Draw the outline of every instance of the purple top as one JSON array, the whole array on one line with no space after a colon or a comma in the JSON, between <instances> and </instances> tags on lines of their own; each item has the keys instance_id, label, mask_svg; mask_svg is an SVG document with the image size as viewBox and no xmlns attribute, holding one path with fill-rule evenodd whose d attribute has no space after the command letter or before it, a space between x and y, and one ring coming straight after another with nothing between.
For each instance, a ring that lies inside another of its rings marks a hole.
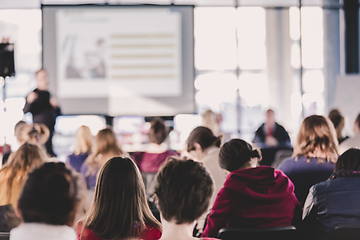
<instances>
[{"instance_id":1,"label":"purple top","mask_svg":"<svg viewBox=\"0 0 360 240\"><path fill-rule=\"evenodd\" d=\"M158 172L159 167L164 163L167 158L171 156L179 156L179 155L176 151L170 150L168 150L162 153L157 153L137 152L133 153L132 157L139 168L141 172L148 173L154 173Z\"/></svg>"},{"instance_id":2,"label":"purple top","mask_svg":"<svg viewBox=\"0 0 360 240\"><path fill-rule=\"evenodd\" d=\"M67 163L72 167L78 172L80 172L82 164L83 164L86 159L89 155L88 153L82 153L78 155L72 154L68 156Z\"/></svg>"},{"instance_id":3,"label":"purple top","mask_svg":"<svg viewBox=\"0 0 360 240\"><path fill-rule=\"evenodd\" d=\"M90 174L91 175L86 176L86 174L88 170L88 165L85 163L83 163L81 167L80 172L84 177L87 185L87 189L94 189L96 184L96 179L98 171L98 169L94 175Z\"/></svg>"}]
</instances>

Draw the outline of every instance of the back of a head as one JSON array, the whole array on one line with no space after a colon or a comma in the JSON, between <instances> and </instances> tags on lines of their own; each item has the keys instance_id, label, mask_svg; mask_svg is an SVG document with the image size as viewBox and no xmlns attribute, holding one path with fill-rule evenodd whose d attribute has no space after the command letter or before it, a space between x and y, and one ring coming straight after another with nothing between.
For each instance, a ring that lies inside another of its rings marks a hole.
<instances>
[{"instance_id":1,"label":"back of a head","mask_svg":"<svg viewBox=\"0 0 360 240\"><path fill-rule=\"evenodd\" d=\"M26 143L21 146L20 146L18 150L11 155L7 165L4 166L4 168L10 168L14 170L12 171L19 172L17 171L25 172L27 173L40 166L45 162L45 155L40 148L36 145L28 143Z\"/></svg>"},{"instance_id":2,"label":"back of a head","mask_svg":"<svg viewBox=\"0 0 360 240\"><path fill-rule=\"evenodd\" d=\"M213 134L218 134L219 130L220 131L219 127L218 116L216 113L209 109L205 111L202 116L202 126L206 127L210 129L215 133Z\"/></svg>"},{"instance_id":3,"label":"back of a head","mask_svg":"<svg viewBox=\"0 0 360 240\"><path fill-rule=\"evenodd\" d=\"M24 126L22 125L26 124L26 122L21 120L15 124L14 129L14 134L17 138L18 134L18 132L21 126Z\"/></svg>"},{"instance_id":4,"label":"back of a head","mask_svg":"<svg viewBox=\"0 0 360 240\"><path fill-rule=\"evenodd\" d=\"M252 158L258 158L258 160L261 160L261 153L258 149L253 150L251 145L245 141L241 139L232 139L223 145L220 150L219 155L219 161L220 167L227 170L231 172L239 169L243 167L250 162Z\"/></svg>"},{"instance_id":5,"label":"back of a head","mask_svg":"<svg viewBox=\"0 0 360 240\"><path fill-rule=\"evenodd\" d=\"M355 124L357 124L357 126L360 130L360 113L359 113L356 119Z\"/></svg>"},{"instance_id":6,"label":"back of a head","mask_svg":"<svg viewBox=\"0 0 360 240\"><path fill-rule=\"evenodd\" d=\"M56 163L52 162L47 163L30 173L24 187L18 203L18 207L25 223L42 223L54 225L70 225L73 223L78 203L79 203L78 187L76 181L76 179L70 170L66 168L65 163Z\"/></svg>"},{"instance_id":7,"label":"back of a head","mask_svg":"<svg viewBox=\"0 0 360 240\"><path fill-rule=\"evenodd\" d=\"M187 145L187 151L190 152L194 147L194 143L198 143L201 147L203 151L208 148L212 146L220 147L221 143L221 136L218 137L214 135L214 134L209 128L201 126L200 126L198 127L197 127L192 131L187 139L186 143Z\"/></svg>"},{"instance_id":8,"label":"back of a head","mask_svg":"<svg viewBox=\"0 0 360 240\"><path fill-rule=\"evenodd\" d=\"M123 153L118 144L115 133L111 129L107 128L100 130L96 136L95 147L96 145L96 150L95 154L110 154L108 153L120 155Z\"/></svg>"},{"instance_id":9,"label":"back of a head","mask_svg":"<svg viewBox=\"0 0 360 240\"><path fill-rule=\"evenodd\" d=\"M213 192L213 183L210 176L201 163L190 160L182 160L170 157L164 165L160 169L156 178L155 190L155 194L158 201L158 206L161 213L165 220L169 222L174 221L178 224L191 223L198 219L208 208L209 202Z\"/></svg>"},{"instance_id":10,"label":"back of a head","mask_svg":"<svg viewBox=\"0 0 360 240\"><path fill-rule=\"evenodd\" d=\"M167 137L168 133L165 125L164 124L163 120L159 118L156 118L151 121L151 126L148 134L149 138L149 142L159 144L159 145L164 142Z\"/></svg>"},{"instance_id":11,"label":"back of a head","mask_svg":"<svg viewBox=\"0 0 360 240\"><path fill-rule=\"evenodd\" d=\"M337 136L340 137L342 131L345 125L345 121L344 117L343 117L338 109L334 109L330 111L328 117L330 119L334 126L336 130Z\"/></svg>"},{"instance_id":12,"label":"back of a head","mask_svg":"<svg viewBox=\"0 0 360 240\"><path fill-rule=\"evenodd\" d=\"M343 153L338 159L335 166L335 172L344 170L347 171L360 171L360 149L351 148Z\"/></svg>"},{"instance_id":13,"label":"back of a head","mask_svg":"<svg viewBox=\"0 0 360 240\"><path fill-rule=\"evenodd\" d=\"M308 156L309 153L313 153L317 149L319 150L327 156L327 160L332 161L336 161L338 154L338 143L336 135L335 129L331 121L322 116L318 115L311 115L303 120L303 121L298 134L297 141L294 147L294 155L301 155Z\"/></svg>"},{"instance_id":14,"label":"back of a head","mask_svg":"<svg viewBox=\"0 0 360 240\"><path fill-rule=\"evenodd\" d=\"M100 171L97 180L93 204L87 215L83 220L85 227L89 228L98 236L105 239L127 239L137 237L139 229L136 228L138 222L143 230L146 223L151 225L160 229L160 224L153 216L149 208L146 197L144 184L139 170L134 162L128 158L114 157L106 162Z\"/></svg>"},{"instance_id":15,"label":"back of a head","mask_svg":"<svg viewBox=\"0 0 360 240\"><path fill-rule=\"evenodd\" d=\"M78 155L82 153L87 153L90 151L92 142L92 135L89 127L83 125L77 130L76 135L76 139L77 141L74 153L76 154L74 155Z\"/></svg>"}]
</instances>

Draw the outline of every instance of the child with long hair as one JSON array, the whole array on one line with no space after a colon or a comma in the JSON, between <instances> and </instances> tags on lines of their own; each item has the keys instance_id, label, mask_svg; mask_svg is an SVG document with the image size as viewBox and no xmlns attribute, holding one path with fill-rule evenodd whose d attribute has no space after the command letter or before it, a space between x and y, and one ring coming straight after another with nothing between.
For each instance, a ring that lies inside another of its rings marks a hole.
<instances>
[{"instance_id":1,"label":"child with long hair","mask_svg":"<svg viewBox=\"0 0 360 240\"><path fill-rule=\"evenodd\" d=\"M139 238L146 240L156 240L160 238L161 234L161 225L152 214L147 202L146 197L144 184L139 170L134 162L128 158L114 157L107 161L100 170L96 185L94 198L92 206L83 219L79 223L76 230L79 240L125 239Z\"/></svg>"}]
</instances>

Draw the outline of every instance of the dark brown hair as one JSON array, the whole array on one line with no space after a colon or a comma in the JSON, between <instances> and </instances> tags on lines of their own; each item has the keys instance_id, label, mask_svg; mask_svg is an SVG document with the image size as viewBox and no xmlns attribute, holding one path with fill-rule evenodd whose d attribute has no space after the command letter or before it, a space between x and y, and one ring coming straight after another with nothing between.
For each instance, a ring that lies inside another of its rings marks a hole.
<instances>
[{"instance_id":1,"label":"dark brown hair","mask_svg":"<svg viewBox=\"0 0 360 240\"><path fill-rule=\"evenodd\" d=\"M241 139L232 139L223 145L220 150L219 155L219 161L220 167L229 171L233 171L241 168L253 158L257 158L261 161L261 152L257 149L253 150L252 146L248 143Z\"/></svg>"},{"instance_id":2,"label":"dark brown hair","mask_svg":"<svg viewBox=\"0 0 360 240\"><path fill-rule=\"evenodd\" d=\"M208 128L206 127L200 126L198 127L197 127L192 131L187 139L186 143L187 145L187 151L189 152L193 150L195 150L194 143L198 143L201 147L203 151L209 147L213 146L220 147L221 143L221 140L222 136L220 136L216 137L212 131Z\"/></svg>"},{"instance_id":3,"label":"dark brown hair","mask_svg":"<svg viewBox=\"0 0 360 240\"><path fill-rule=\"evenodd\" d=\"M360 149L351 148L343 153L338 159L335 166L335 172L341 170L360 171Z\"/></svg>"},{"instance_id":4,"label":"dark brown hair","mask_svg":"<svg viewBox=\"0 0 360 240\"><path fill-rule=\"evenodd\" d=\"M105 239L128 239L138 237L145 229L147 224L161 230L160 224L152 214L147 202L146 197L144 184L139 170L133 161L129 158L115 157L107 161L101 169L96 184L94 198L92 206L90 210L82 221L85 227L90 229L98 236Z\"/></svg>"},{"instance_id":5,"label":"dark brown hair","mask_svg":"<svg viewBox=\"0 0 360 240\"><path fill-rule=\"evenodd\" d=\"M45 223L55 225L69 225L74 219L77 207L80 200L79 196L77 183L76 179L70 170L66 168L65 163L58 163L50 162L42 165L42 166L30 173L22 191L18 204L24 222L28 222Z\"/></svg>"},{"instance_id":6,"label":"dark brown hair","mask_svg":"<svg viewBox=\"0 0 360 240\"><path fill-rule=\"evenodd\" d=\"M345 118L343 117L338 109L334 109L330 111L328 116L329 118L333 124L335 128L337 136L337 138L342 138L342 132L344 128L345 124Z\"/></svg>"},{"instance_id":7,"label":"dark brown hair","mask_svg":"<svg viewBox=\"0 0 360 240\"><path fill-rule=\"evenodd\" d=\"M0 173L5 173L5 175L9 176L7 180L7 189L8 199L10 202L12 191L12 187L15 177L19 179L22 184L24 184L28 176L28 174L36 168L42 165L45 161L45 153L37 146L29 143L25 143L15 152L10 155L9 160L3 167L0 171Z\"/></svg>"},{"instance_id":8,"label":"dark brown hair","mask_svg":"<svg viewBox=\"0 0 360 240\"><path fill-rule=\"evenodd\" d=\"M151 121L151 126L148 134L149 138L149 142L159 144L159 145L164 142L167 137L168 133L165 125L164 124L163 120L159 118L156 118Z\"/></svg>"},{"instance_id":9,"label":"dark brown hair","mask_svg":"<svg viewBox=\"0 0 360 240\"><path fill-rule=\"evenodd\" d=\"M213 192L213 183L210 176L201 163L190 160L181 160L174 157L169 157L165 164L161 168L156 178L155 190L155 194L158 204L159 209L164 219L168 221L175 220L177 224L187 223L191 223L203 215L208 208L210 199Z\"/></svg>"}]
</instances>

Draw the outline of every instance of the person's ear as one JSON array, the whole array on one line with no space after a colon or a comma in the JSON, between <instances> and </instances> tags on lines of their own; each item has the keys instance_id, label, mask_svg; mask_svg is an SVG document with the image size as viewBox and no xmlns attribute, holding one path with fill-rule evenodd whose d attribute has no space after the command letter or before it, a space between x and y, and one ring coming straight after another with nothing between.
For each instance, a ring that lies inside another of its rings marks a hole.
<instances>
[{"instance_id":1,"label":"person's ear","mask_svg":"<svg viewBox=\"0 0 360 240\"><path fill-rule=\"evenodd\" d=\"M203 150L200 144L198 143L194 143L194 148L195 146L196 151L200 151L203 152Z\"/></svg>"}]
</instances>

